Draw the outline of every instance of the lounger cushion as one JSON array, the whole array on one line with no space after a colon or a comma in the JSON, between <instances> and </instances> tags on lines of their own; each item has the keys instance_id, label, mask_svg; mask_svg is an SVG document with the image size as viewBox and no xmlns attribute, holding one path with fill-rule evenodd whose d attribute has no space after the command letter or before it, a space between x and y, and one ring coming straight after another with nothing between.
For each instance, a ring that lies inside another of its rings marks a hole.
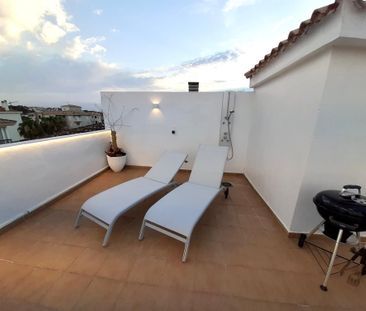
<instances>
[{"instance_id":1,"label":"lounger cushion","mask_svg":"<svg viewBox=\"0 0 366 311\"><path fill-rule=\"evenodd\" d=\"M175 175L179 169L186 158L187 154L180 152L166 152L154 166L149 170L145 176L146 177L153 180L165 183L169 183Z\"/></svg>"},{"instance_id":2,"label":"lounger cushion","mask_svg":"<svg viewBox=\"0 0 366 311\"><path fill-rule=\"evenodd\" d=\"M191 174L190 175L189 182L215 188L220 188L225 165L228 152L228 147L222 146L201 145L195 159Z\"/></svg>"},{"instance_id":3,"label":"lounger cushion","mask_svg":"<svg viewBox=\"0 0 366 311\"><path fill-rule=\"evenodd\" d=\"M89 199L83 204L82 209L88 213L101 220L107 224L111 224L115 220L118 215L122 214L135 205L144 199L150 196L151 194L160 190L167 186L167 184L143 177L139 177L111 188L96 195Z\"/></svg>"},{"instance_id":4,"label":"lounger cushion","mask_svg":"<svg viewBox=\"0 0 366 311\"><path fill-rule=\"evenodd\" d=\"M189 237L196 223L200 218L206 209L217 195L220 189L200 185L187 182L172 191L161 199L150 208L145 216L145 220L152 222L180 234Z\"/></svg>"}]
</instances>

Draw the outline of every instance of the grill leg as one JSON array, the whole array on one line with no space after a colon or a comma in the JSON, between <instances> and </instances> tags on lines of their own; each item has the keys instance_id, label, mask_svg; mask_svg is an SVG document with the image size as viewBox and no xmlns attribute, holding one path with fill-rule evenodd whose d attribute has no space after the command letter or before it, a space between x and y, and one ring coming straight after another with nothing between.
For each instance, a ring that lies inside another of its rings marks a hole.
<instances>
[{"instance_id":1,"label":"grill leg","mask_svg":"<svg viewBox=\"0 0 366 311\"><path fill-rule=\"evenodd\" d=\"M229 192L229 188L225 188L224 192L225 198L226 200L228 198Z\"/></svg>"},{"instance_id":2,"label":"grill leg","mask_svg":"<svg viewBox=\"0 0 366 311\"><path fill-rule=\"evenodd\" d=\"M307 236L307 238L311 237L325 222L325 220L324 220L319 224L310 232L309 233Z\"/></svg>"},{"instance_id":3,"label":"grill leg","mask_svg":"<svg viewBox=\"0 0 366 311\"><path fill-rule=\"evenodd\" d=\"M323 291L327 291L327 284L334 264L335 258L336 258L339 245L340 242L343 234L343 229L340 229L338 234L335 246L333 252L328 268L324 281L322 285L320 285L320 287Z\"/></svg>"},{"instance_id":4,"label":"grill leg","mask_svg":"<svg viewBox=\"0 0 366 311\"><path fill-rule=\"evenodd\" d=\"M303 247L306 239L311 237L325 222L326 221L323 221L319 224L307 234L301 234L299 238L298 245L301 249Z\"/></svg>"}]
</instances>

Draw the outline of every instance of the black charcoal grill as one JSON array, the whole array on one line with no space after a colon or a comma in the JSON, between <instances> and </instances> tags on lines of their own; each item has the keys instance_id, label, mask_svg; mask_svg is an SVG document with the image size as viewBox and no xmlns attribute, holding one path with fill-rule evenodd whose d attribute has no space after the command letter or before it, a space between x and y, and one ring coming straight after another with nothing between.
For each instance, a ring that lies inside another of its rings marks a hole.
<instances>
[{"instance_id":1,"label":"black charcoal grill","mask_svg":"<svg viewBox=\"0 0 366 311\"><path fill-rule=\"evenodd\" d=\"M353 235L357 238L357 245L360 241L360 232L366 231L366 197L361 195L361 187L357 185L345 185L341 191L337 190L328 190L320 192L313 198L313 201L316 206L319 213L324 220L311 231L308 235L302 234L299 239L298 247L302 247L307 239L322 227L325 235L335 240L336 242L324 281L320 289L327 291L327 284L337 253L338 247L340 242L347 243L349 238Z\"/></svg>"}]
</instances>

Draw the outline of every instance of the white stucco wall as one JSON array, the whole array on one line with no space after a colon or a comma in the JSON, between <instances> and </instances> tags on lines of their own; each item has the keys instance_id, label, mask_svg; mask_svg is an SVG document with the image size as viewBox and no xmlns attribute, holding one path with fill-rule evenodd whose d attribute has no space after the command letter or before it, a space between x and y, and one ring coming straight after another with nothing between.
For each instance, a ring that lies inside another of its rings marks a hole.
<instances>
[{"instance_id":1,"label":"white stucco wall","mask_svg":"<svg viewBox=\"0 0 366 311\"><path fill-rule=\"evenodd\" d=\"M314 133L314 139L312 143L305 174L296 206L296 210L291 227L291 231L298 232L307 232L321 220L312 202L313 196L321 190L330 189L341 189L344 184L358 184L362 186L365 192L366 182L366 99L365 84L366 62L366 48L354 48L349 47L336 47L332 49L328 75Z\"/></svg>"},{"instance_id":2,"label":"white stucco wall","mask_svg":"<svg viewBox=\"0 0 366 311\"><path fill-rule=\"evenodd\" d=\"M289 231L298 232L307 232L321 220L311 199L318 192L325 189L339 189L346 183L365 184L365 174L363 170L366 149L365 145L366 117L364 84L366 68L366 27L365 10L357 8L352 1L341 1L336 13L325 18L314 26L294 44L257 72L251 80L251 86L255 87L252 124L249 140L245 173L260 194Z\"/></svg>"},{"instance_id":3,"label":"white stucco wall","mask_svg":"<svg viewBox=\"0 0 366 311\"><path fill-rule=\"evenodd\" d=\"M196 93L182 92L102 92L102 103L105 114L111 101L111 114L114 119L121 114L122 110L128 111L135 107L139 109L128 116L125 120L129 126L118 130L118 143L128 154L127 163L131 165L152 166L164 150L180 150L189 153L188 163L183 166L190 169L199 144L218 144L223 96L223 92L200 92ZM237 93L237 99L232 134L235 155L233 159L227 162L226 171L243 173L245 152L249 130L250 93ZM159 102L159 109L153 109L153 102ZM172 129L176 131L175 135L171 134ZM107 127L107 117L105 117Z\"/></svg>"},{"instance_id":4,"label":"white stucco wall","mask_svg":"<svg viewBox=\"0 0 366 311\"><path fill-rule=\"evenodd\" d=\"M8 223L45 203L61 193L97 173L107 165L104 152L109 142L109 131L88 133L27 142L0 146L0 228Z\"/></svg>"},{"instance_id":5,"label":"white stucco wall","mask_svg":"<svg viewBox=\"0 0 366 311\"><path fill-rule=\"evenodd\" d=\"M330 58L330 53L325 51L310 58L305 62L267 82L255 89L251 127L244 173L258 192L288 230L290 228L302 179L306 168L319 106L322 99Z\"/></svg>"}]
</instances>

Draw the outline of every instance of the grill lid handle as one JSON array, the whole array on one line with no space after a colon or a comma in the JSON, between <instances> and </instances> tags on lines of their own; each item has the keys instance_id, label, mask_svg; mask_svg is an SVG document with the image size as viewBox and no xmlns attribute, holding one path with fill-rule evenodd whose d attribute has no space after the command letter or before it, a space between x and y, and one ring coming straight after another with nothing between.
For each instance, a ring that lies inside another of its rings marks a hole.
<instances>
[{"instance_id":1,"label":"grill lid handle","mask_svg":"<svg viewBox=\"0 0 366 311\"><path fill-rule=\"evenodd\" d=\"M348 185L344 185L343 188L344 189L348 190L349 189L357 189L359 192L360 194L361 190L361 186L357 185L347 184Z\"/></svg>"},{"instance_id":2,"label":"grill lid handle","mask_svg":"<svg viewBox=\"0 0 366 311\"><path fill-rule=\"evenodd\" d=\"M350 231L356 231L358 227L358 224L354 224L354 225L344 223L337 220L332 216L331 217L330 215L329 220L331 223L339 228Z\"/></svg>"},{"instance_id":3,"label":"grill lid handle","mask_svg":"<svg viewBox=\"0 0 366 311\"><path fill-rule=\"evenodd\" d=\"M353 185L349 184L348 185L344 185L343 188L340 193L340 196L347 198L351 198L360 197L361 193L361 186L357 185ZM358 193L355 193L348 190L357 190Z\"/></svg>"}]
</instances>

